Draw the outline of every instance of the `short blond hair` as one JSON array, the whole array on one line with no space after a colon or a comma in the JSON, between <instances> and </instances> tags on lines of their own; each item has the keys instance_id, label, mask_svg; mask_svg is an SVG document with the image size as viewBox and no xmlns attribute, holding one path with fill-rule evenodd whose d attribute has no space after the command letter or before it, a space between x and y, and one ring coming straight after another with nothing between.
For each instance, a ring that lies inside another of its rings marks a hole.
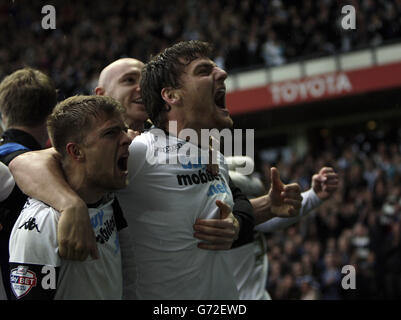
<instances>
[{"instance_id":1,"label":"short blond hair","mask_svg":"<svg viewBox=\"0 0 401 320\"><path fill-rule=\"evenodd\" d=\"M79 143L83 142L88 132L93 129L92 124L93 120L97 119L102 116L112 116L116 114L121 114L125 111L120 103L111 97L103 96L87 96L79 95L68 98L57 105L50 116L48 117L47 124L48 133L53 146L62 156L66 155L65 147L70 142Z\"/></svg>"}]
</instances>

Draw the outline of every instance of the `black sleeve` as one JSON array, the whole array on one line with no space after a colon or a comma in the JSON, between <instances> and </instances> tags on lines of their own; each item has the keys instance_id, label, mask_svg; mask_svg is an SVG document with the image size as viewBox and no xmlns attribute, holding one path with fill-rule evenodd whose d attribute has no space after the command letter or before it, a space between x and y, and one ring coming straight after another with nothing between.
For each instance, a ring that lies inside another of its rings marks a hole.
<instances>
[{"instance_id":1,"label":"black sleeve","mask_svg":"<svg viewBox=\"0 0 401 320\"><path fill-rule=\"evenodd\" d=\"M11 161L18 156L24 153L29 152L32 150L24 149L22 150L18 150L10 153L2 157L1 157L0 161L1 161L6 165L8 166Z\"/></svg>"},{"instance_id":2,"label":"black sleeve","mask_svg":"<svg viewBox=\"0 0 401 320\"><path fill-rule=\"evenodd\" d=\"M9 236L11 232L13 226L19 214L22 210L27 199L27 195L23 194L19 187L15 184L14 188L8 197L0 203L0 223L3 227L2 232L3 235ZM0 161L8 166L11 161L16 157L20 155L29 151L24 149L25 150L19 150L10 153L4 156L0 157Z\"/></svg>"},{"instance_id":3,"label":"black sleeve","mask_svg":"<svg viewBox=\"0 0 401 320\"><path fill-rule=\"evenodd\" d=\"M27 199L27 196L19 189L17 185L15 185L12 191L8 197L0 203L0 224L2 224L3 228L1 232L5 233L9 236L11 232L13 226L18 217L19 214L22 210Z\"/></svg>"},{"instance_id":4,"label":"black sleeve","mask_svg":"<svg viewBox=\"0 0 401 320\"><path fill-rule=\"evenodd\" d=\"M234 183L230 177L229 182L229 186L231 190L233 197L234 201L233 214L237 219L240 225L240 230L238 239L233 243L233 248L238 247L251 242L254 240L254 225L255 220L254 215L253 208L250 202L246 196L242 192Z\"/></svg>"},{"instance_id":5,"label":"black sleeve","mask_svg":"<svg viewBox=\"0 0 401 320\"><path fill-rule=\"evenodd\" d=\"M59 267L44 265L18 263L10 262L10 283L12 292L11 297L12 300L53 300L55 295L58 277Z\"/></svg>"},{"instance_id":6,"label":"black sleeve","mask_svg":"<svg viewBox=\"0 0 401 320\"><path fill-rule=\"evenodd\" d=\"M117 231L119 231L128 226L127 222L124 217L123 212L117 199L116 197L112 204L113 209L113 213L114 217L116 223Z\"/></svg>"}]
</instances>

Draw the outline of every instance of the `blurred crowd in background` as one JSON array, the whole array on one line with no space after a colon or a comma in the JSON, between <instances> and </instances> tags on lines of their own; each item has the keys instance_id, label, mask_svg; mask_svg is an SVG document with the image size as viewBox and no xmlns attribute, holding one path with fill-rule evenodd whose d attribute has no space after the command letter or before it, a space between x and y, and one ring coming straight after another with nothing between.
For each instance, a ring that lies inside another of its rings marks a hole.
<instances>
[{"instance_id":1,"label":"blurred crowd in background","mask_svg":"<svg viewBox=\"0 0 401 320\"><path fill-rule=\"evenodd\" d=\"M367 131L352 135L327 137L323 143L308 152L306 156L298 158L292 153L278 152L276 161L262 162L262 176L268 184L270 165L276 165L280 171L283 181L297 181L306 191L310 186L311 176L323 166L331 165L340 176L340 186L338 192L298 224L285 230L268 236L269 278L267 288L273 299L401 299L401 129L393 129ZM345 269L342 274L342 268L347 265L355 266L356 290L342 290L342 279L350 273Z\"/></svg>"},{"instance_id":2,"label":"blurred crowd in background","mask_svg":"<svg viewBox=\"0 0 401 320\"><path fill-rule=\"evenodd\" d=\"M401 0L370 0L352 1L330 0L315 1L277 0L195 0L99 1L77 0L59 1L25 3L18 1L1 1L0 6L0 78L26 65L45 71L56 83L61 99L79 93L90 94L96 84L99 70L118 58L127 56L147 61L151 55L180 40L199 39L213 43L216 49L215 61L227 70L232 71L259 66L275 66L295 60L334 54L381 44L401 37ZM270 165L277 166L284 182L297 181L305 189L309 188L311 176L325 165L332 165L341 177L340 188L336 195L295 226L268 236L269 274L268 290L273 299L346 299L369 298L401 298L401 152L401 135L399 131L386 133L373 131L372 135L364 132L343 139L339 136L328 138L324 144L301 158L280 155L272 162L266 163L260 168L261 176L267 184ZM357 12L356 31L341 29L341 6L352 4ZM56 9L56 30L41 29L41 7L51 3ZM341 290L342 267L349 264L356 266L356 290Z\"/></svg>"},{"instance_id":3,"label":"blurred crowd in background","mask_svg":"<svg viewBox=\"0 0 401 320\"><path fill-rule=\"evenodd\" d=\"M293 0L171 0L167 4L158 0L136 1L123 1L55 0L51 1L34 1L28 5L19 1L1 1L0 6L0 78L25 65L34 66L49 74L55 81L63 98L76 93L90 93L95 85L99 70L120 57L127 56L147 61L151 55L180 40L199 39L213 43L216 49L216 62L229 71L260 65L273 66L313 56L330 55L383 43L401 37L401 0L363 0L359 1L325 0L318 1L306 0L301 1ZM341 28L341 7L352 4L356 11L356 30L345 30ZM42 30L41 23L44 14L40 13L45 4L52 4L56 10L56 30Z\"/></svg>"}]
</instances>

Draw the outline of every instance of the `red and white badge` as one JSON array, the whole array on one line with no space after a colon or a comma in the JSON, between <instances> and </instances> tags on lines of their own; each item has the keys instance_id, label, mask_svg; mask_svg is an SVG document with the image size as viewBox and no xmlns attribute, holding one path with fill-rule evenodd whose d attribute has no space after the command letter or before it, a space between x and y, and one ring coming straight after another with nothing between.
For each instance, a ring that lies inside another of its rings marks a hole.
<instances>
[{"instance_id":1,"label":"red and white badge","mask_svg":"<svg viewBox=\"0 0 401 320\"><path fill-rule=\"evenodd\" d=\"M11 270L10 279L11 286L15 296L19 299L28 294L31 289L36 286L37 282L37 278L35 273L28 268L30 267L21 265Z\"/></svg>"}]
</instances>

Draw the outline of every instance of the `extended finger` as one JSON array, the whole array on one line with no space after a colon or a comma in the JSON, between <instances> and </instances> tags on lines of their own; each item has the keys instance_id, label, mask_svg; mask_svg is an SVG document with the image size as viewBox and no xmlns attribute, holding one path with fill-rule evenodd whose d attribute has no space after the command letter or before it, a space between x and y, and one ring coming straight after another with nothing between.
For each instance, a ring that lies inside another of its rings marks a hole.
<instances>
[{"instance_id":1,"label":"extended finger","mask_svg":"<svg viewBox=\"0 0 401 320\"><path fill-rule=\"evenodd\" d=\"M220 211L220 218L222 219L226 219L229 215L231 212L231 207L227 205L227 204L220 200L216 200L215 204L219 207Z\"/></svg>"},{"instance_id":2,"label":"extended finger","mask_svg":"<svg viewBox=\"0 0 401 320\"><path fill-rule=\"evenodd\" d=\"M274 191L278 191L282 189L283 188L283 184L280 179L280 174L277 168L273 167L271 169L271 182L272 190Z\"/></svg>"}]
</instances>

